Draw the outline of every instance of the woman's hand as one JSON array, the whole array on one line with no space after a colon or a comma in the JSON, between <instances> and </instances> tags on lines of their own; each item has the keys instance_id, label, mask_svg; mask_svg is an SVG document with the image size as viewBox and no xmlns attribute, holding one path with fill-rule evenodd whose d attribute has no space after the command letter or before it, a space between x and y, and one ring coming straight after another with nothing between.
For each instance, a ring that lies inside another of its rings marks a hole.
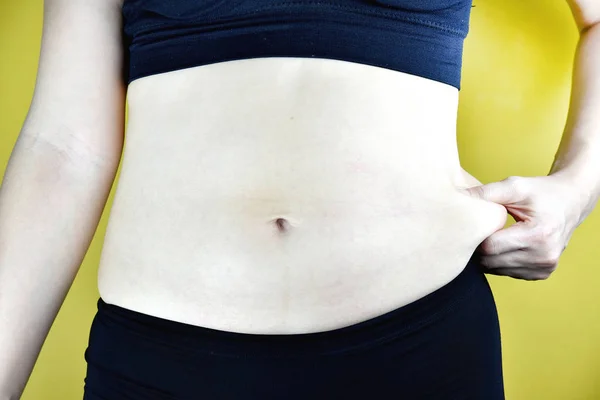
<instances>
[{"instance_id":1,"label":"woman's hand","mask_svg":"<svg viewBox=\"0 0 600 400\"><path fill-rule=\"evenodd\" d=\"M569 180L563 176L550 175L537 177L526 177L512 176L502 181L461 189L471 196L503 205L516 222L509 227L497 231L484 240L477 249L481 264L489 274L503 275L526 280L546 280L557 267L561 255L565 249L576 227L582 222L586 201L585 196L575 190Z\"/></svg>"}]
</instances>

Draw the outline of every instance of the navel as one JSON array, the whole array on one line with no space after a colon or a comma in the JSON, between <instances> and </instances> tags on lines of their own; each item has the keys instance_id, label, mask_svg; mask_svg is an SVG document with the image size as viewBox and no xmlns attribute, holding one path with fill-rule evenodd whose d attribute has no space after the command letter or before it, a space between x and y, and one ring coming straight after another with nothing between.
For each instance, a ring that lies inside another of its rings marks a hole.
<instances>
[{"instance_id":1,"label":"navel","mask_svg":"<svg viewBox=\"0 0 600 400\"><path fill-rule=\"evenodd\" d=\"M273 222L278 232L283 233L287 232L291 229L291 225L290 223L287 219L283 218L276 218Z\"/></svg>"},{"instance_id":2,"label":"navel","mask_svg":"<svg viewBox=\"0 0 600 400\"><path fill-rule=\"evenodd\" d=\"M299 219L285 215L281 213L272 214L270 219L266 222L271 225L274 233L277 235L289 235L291 232L300 227L301 223Z\"/></svg>"}]
</instances>

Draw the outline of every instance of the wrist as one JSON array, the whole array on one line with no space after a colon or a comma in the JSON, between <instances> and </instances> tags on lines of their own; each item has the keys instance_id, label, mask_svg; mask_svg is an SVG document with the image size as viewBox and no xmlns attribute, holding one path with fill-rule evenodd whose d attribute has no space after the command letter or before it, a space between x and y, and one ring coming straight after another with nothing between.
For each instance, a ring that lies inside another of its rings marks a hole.
<instances>
[{"instance_id":1,"label":"wrist","mask_svg":"<svg viewBox=\"0 0 600 400\"><path fill-rule=\"evenodd\" d=\"M591 166L584 169L576 167L572 165L565 166L558 168L555 163L548 175L560 180L572 196L573 202L573 206L579 210L580 217L577 225L581 224L586 217L591 213L600 198L600 169Z\"/></svg>"}]
</instances>

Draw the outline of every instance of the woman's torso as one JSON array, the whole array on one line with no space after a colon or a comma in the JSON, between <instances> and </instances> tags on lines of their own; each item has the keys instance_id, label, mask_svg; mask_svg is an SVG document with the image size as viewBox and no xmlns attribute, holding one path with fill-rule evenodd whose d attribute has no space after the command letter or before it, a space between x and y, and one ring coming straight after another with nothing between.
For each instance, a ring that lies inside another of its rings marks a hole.
<instances>
[{"instance_id":1,"label":"woman's torso","mask_svg":"<svg viewBox=\"0 0 600 400\"><path fill-rule=\"evenodd\" d=\"M446 284L461 271L480 242L505 224L506 212L502 206L467 196L458 188L468 186L467 175L460 166L456 142L457 89L446 84L384 68L336 60L300 58L258 58L224 62L144 77L131 83L128 90L128 127L120 177L110 216L99 268L99 293L106 302L167 319L217 329L249 333L304 333L334 329L364 320L405 305ZM276 218L289 220L285 229L277 229Z\"/></svg>"}]
</instances>

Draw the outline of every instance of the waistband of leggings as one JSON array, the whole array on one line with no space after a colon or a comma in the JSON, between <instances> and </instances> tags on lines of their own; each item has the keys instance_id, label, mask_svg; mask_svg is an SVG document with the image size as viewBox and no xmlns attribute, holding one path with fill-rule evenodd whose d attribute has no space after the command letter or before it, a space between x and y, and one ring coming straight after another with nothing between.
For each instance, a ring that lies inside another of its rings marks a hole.
<instances>
[{"instance_id":1,"label":"waistband of leggings","mask_svg":"<svg viewBox=\"0 0 600 400\"><path fill-rule=\"evenodd\" d=\"M394 310L352 325L331 330L309 333L287 334L256 334L226 331L174 321L142 313L107 303L100 297L97 302L98 312L95 319L112 329L125 329L141 340L146 340L156 344L191 352L195 352L234 357L256 356L329 355L348 353L360 350L411 334L418 330L440 329L439 325L444 325L440 320L461 306L476 306L477 300L472 298L478 293L489 292L490 288L486 278L472 257L460 274L443 286L425 296Z\"/></svg>"}]
</instances>

